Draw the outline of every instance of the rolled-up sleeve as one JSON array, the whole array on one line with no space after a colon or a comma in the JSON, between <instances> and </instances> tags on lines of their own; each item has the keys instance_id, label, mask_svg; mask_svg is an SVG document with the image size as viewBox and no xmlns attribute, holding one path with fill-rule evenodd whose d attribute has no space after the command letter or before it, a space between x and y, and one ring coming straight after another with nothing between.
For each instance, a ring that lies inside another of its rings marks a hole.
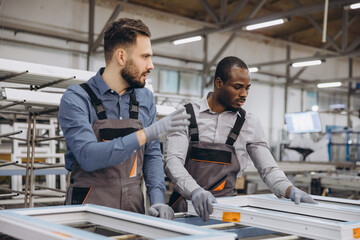
<instances>
[{"instance_id":1,"label":"rolled-up sleeve","mask_svg":"<svg viewBox=\"0 0 360 240\"><path fill-rule=\"evenodd\" d=\"M71 160L72 162L76 160L84 171L91 171L112 166L123 162L136 150L140 148L137 138L136 133L133 133L121 138L117 138L111 141L103 142L97 142L96 137L93 131L92 126L89 120L89 106L86 101L84 96L78 95L80 94L70 88L64 94L61 100L58 119L65 138L69 154L67 155ZM71 165L66 167L71 171Z\"/></svg>"},{"instance_id":2,"label":"rolled-up sleeve","mask_svg":"<svg viewBox=\"0 0 360 240\"><path fill-rule=\"evenodd\" d=\"M288 179L285 174L278 166L269 149L261 123L257 117L253 116L253 118L248 122L252 130L249 139L247 142L246 149L250 157L258 171L260 176L264 182L274 194L278 197L285 196L286 189L292 184Z\"/></svg>"}]
</instances>

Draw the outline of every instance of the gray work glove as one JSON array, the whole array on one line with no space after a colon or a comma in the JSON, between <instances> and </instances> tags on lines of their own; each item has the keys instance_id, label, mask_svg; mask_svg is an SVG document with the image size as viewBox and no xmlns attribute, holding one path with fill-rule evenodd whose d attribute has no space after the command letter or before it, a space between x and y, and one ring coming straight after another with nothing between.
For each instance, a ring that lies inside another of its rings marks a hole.
<instances>
[{"instance_id":1,"label":"gray work glove","mask_svg":"<svg viewBox=\"0 0 360 240\"><path fill-rule=\"evenodd\" d=\"M205 190L202 188L196 188L191 194L191 200L193 205L196 212L203 220L203 221L207 221L209 220L209 216L213 211L213 207L212 203L217 203L216 199L210 192Z\"/></svg>"},{"instance_id":2,"label":"gray work glove","mask_svg":"<svg viewBox=\"0 0 360 240\"><path fill-rule=\"evenodd\" d=\"M316 204L317 204L312 198L312 197L303 191L295 187L292 187L290 190L289 196L291 200L298 204L301 202Z\"/></svg>"},{"instance_id":3,"label":"gray work glove","mask_svg":"<svg viewBox=\"0 0 360 240\"><path fill-rule=\"evenodd\" d=\"M185 108L183 108L178 110L163 118L146 128L144 128L145 134L146 134L147 142L158 139L162 136L172 132L181 131L183 131L187 129L190 122L189 121L190 115L186 113Z\"/></svg>"},{"instance_id":4,"label":"gray work glove","mask_svg":"<svg viewBox=\"0 0 360 240\"><path fill-rule=\"evenodd\" d=\"M150 206L148 210L149 214L150 215L155 217L159 217L165 219L172 220L174 217L174 212L172 208L166 204L160 203L154 203L154 204Z\"/></svg>"}]
</instances>

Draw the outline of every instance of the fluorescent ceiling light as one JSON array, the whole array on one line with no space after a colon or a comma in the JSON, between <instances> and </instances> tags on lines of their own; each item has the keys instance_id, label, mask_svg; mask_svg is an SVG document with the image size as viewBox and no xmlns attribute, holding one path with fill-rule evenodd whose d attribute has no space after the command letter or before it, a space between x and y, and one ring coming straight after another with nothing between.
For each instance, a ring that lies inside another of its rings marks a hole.
<instances>
[{"instance_id":1,"label":"fluorescent ceiling light","mask_svg":"<svg viewBox=\"0 0 360 240\"><path fill-rule=\"evenodd\" d=\"M259 70L259 68L255 67L251 67L247 69L250 71L248 72L258 72Z\"/></svg>"},{"instance_id":2,"label":"fluorescent ceiling light","mask_svg":"<svg viewBox=\"0 0 360 240\"><path fill-rule=\"evenodd\" d=\"M352 4L350 5L350 9L356 9L360 8L360 3L354 3L356 4Z\"/></svg>"},{"instance_id":3,"label":"fluorescent ceiling light","mask_svg":"<svg viewBox=\"0 0 360 240\"><path fill-rule=\"evenodd\" d=\"M314 61L310 61L298 62L292 63L292 67L299 67L310 66L315 65L319 65L323 62L320 60L312 60Z\"/></svg>"},{"instance_id":4,"label":"fluorescent ceiling light","mask_svg":"<svg viewBox=\"0 0 360 240\"><path fill-rule=\"evenodd\" d=\"M196 36L194 37L186 38L173 41L174 46L175 45L178 45L192 42L199 41L203 38L200 36Z\"/></svg>"},{"instance_id":5,"label":"fluorescent ceiling light","mask_svg":"<svg viewBox=\"0 0 360 240\"><path fill-rule=\"evenodd\" d=\"M247 30L253 30L266 27L282 24L286 21L283 19L276 19L278 20L274 20L261 23L257 24L249 25L244 28Z\"/></svg>"},{"instance_id":6,"label":"fluorescent ceiling light","mask_svg":"<svg viewBox=\"0 0 360 240\"><path fill-rule=\"evenodd\" d=\"M341 86L341 82L331 82L329 83L322 83L317 85L318 88L326 88L333 87L337 87Z\"/></svg>"}]
</instances>

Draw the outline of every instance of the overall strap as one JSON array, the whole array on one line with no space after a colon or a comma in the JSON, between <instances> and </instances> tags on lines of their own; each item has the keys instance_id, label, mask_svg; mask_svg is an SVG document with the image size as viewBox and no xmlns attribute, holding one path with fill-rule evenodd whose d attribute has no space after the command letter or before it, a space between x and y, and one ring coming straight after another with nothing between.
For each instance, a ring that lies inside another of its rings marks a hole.
<instances>
[{"instance_id":1,"label":"overall strap","mask_svg":"<svg viewBox=\"0 0 360 240\"><path fill-rule=\"evenodd\" d=\"M102 101L97 97L93 91L89 86L88 84L84 83L83 83L79 85L86 91L90 98L92 104L95 109L97 115L100 120L107 119L107 116L104 108L102 104Z\"/></svg>"},{"instance_id":2,"label":"overall strap","mask_svg":"<svg viewBox=\"0 0 360 240\"><path fill-rule=\"evenodd\" d=\"M234 125L234 126L231 130L228 136L226 143L227 144L232 146L237 139L240 131L245 121L245 119L246 111L241 108L240 109L238 113L237 119Z\"/></svg>"},{"instance_id":3,"label":"overall strap","mask_svg":"<svg viewBox=\"0 0 360 240\"><path fill-rule=\"evenodd\" d=\"M197 124L193 107L191 103L187 103L189 104L184 105L186 109L186 112L191 115L189 129L190 140L193 141L199 141L199 133Z\"/></svg>"},{"instance_id":4,"label":"overall strap","mask_svg":"<svg viewBox=\"0 0 360 240\"><path fill-rule=\"evenodd\" d=\"M130 118L133 119L138 119L139 107L139 103L136 98L135 90L134 88L132 92L131 90L130 96L129 113Z\"/></svg>"}]
</instances>

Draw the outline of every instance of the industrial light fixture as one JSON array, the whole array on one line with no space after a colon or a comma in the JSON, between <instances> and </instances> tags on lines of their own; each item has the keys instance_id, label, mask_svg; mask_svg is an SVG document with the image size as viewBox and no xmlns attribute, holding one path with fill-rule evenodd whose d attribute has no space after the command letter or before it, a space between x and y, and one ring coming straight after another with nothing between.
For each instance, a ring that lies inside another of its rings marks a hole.
<instances>
[{"instance_id":1,"label":"industrial light fixture","mask_svg":"<svg viewBox=\"0 0 360 240\"><path fill-rule=\"evenodd\" d=\"M288 20L286 19L275 19L277 20L273 20L269 21L256 24L249 25L244 28L247 30L254 30L256 29L268 27L276 25L282 24Z\"/></svg>"},{"instance_id":2,"label":"industrial light fixture","mask_svg":"<svg viewBox=\"0 0 360 240\"><path fill-rule=\"evenodd\" d=\"M307 66L320 65L322 62L322 60L311 60L313 61L308 61L298 62L292 63L292 67L302 67Z\"/></svg>"},{"instance_id":3,"label":"industrial light fixture","mask_svg":"<svg viewBox=\"0 0 360 240\"><path fill-rule=\"evenodd\" d=\"M259 70L259 68L257 67L252 67L248 68L249 72L253 72L251 73L255 72L258 72Z\"/></svg>"},{"instance_id":4,"label":"industrial light fixture","mask_svg":"<svg viewBox=\"0 0 360 240\"><path fill-rule=\"evenodd\" d=\"M360 3L354 3L356 4L351 4L350 7L350 9L359 9L360 7Z\"/></svg>"},{"instance_id":5,"label":"industrial light fixture","mask_svg":"<svg viewBox=\"0 0 360 240\"><path fill-rule=\"evenodd\" d=\"M199 41L203 38L200 36L193 36L195 37L191 37L177 40L173 41L173 43L174 45L178 45L192 42Z\"/></svg>"},{"instance_id":6,"label":"industrial light fixture","mask_svg":"<svg viewBox=\"0 0 360 240\"><path fill-rule=\"evenodd\" d=\"M355 3L344 7L346 11L347 10L351 10L358 9L360 8L360 3Z\"/></svg>"},{"instance_id":7,"label":"industrial light fixture","mask_svg":"<svg viewBox=\"0 0 360 240\"><path fill-rule=\"evenodd\" d=\"M341 82L331 82L327 83L323 83L317 84L317 87L320 88L326 88L333 87L337 87L341 86Z\"/></svg>"}]
</instances>

